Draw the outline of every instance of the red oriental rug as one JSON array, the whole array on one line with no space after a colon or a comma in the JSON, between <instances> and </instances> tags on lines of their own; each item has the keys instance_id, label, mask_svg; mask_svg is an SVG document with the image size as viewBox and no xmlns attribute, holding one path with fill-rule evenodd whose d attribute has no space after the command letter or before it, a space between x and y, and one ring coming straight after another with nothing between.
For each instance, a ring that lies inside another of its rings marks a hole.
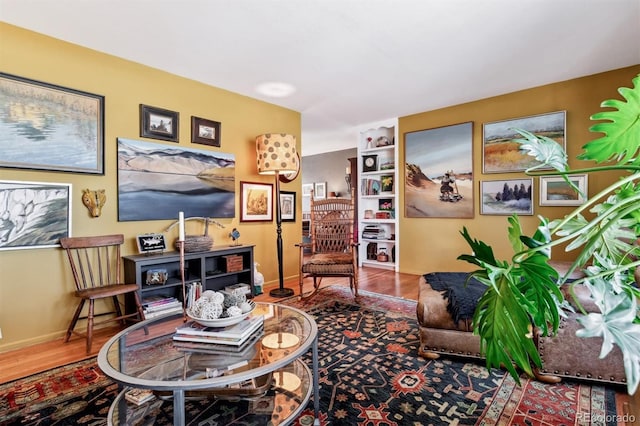
<instances>
[{"instance_id":1,"label":"red oriental rug","mask_svg":"<svg viewBox=\"0 0 640 426\"><path fill-rule=\"evenodd\" d=\"M416 355L419 342L415 314L416 302L362 291L359 300L355 301L348 288L335 286L322 289L313 299L302 301L292 298L281 302L305 310L315 317L319 330L320 386L321 425L399 426L410 425L606 425L625 424L621 404L629 399L623 389L567 381L556 385L548 385L524 378L520 387L503 371L486 369L483 365L454 358L426 360ZM93 359L54 369L23 379L0 385L0 425L104 425L110 404L117 394L117 386L101 373ZM241 425L254 424L238 415L238 410L227 401L188 402L186 425L209 424ZM173 404L169 401L154 405L152 416L147 424L171 424ZM313 424L313 400L295 421L296 426ZM305 359L310 365L311 357L309 353Z\"/></svg>"}]
</instances>

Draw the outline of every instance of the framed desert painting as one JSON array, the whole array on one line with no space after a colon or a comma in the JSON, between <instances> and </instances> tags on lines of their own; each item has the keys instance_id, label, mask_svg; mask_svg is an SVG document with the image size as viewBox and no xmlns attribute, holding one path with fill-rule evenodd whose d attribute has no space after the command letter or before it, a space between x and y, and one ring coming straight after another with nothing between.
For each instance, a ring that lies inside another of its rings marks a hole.
<instances>
[{"instance_id":1,"label":"framed desert painting","mask_svg":"<svg viewBox=\"0 0 640 426\"><path fill-rule=\"evenodd\" d=\"M538 136L545 136L554 140L564 148L566 144L565 131L566 111L560 111L543 114L487 123L483 124L483 173L493 173L520 172L540 164L534 157L520 151L520 144L513 139L523 139L522 135L513 129L517 128L531 132Z\"/></svg>"},{"instance_id":2,"label":"framed desert painting","mask_svg":"<svg viewBox=\"0 0 640 426\"><path fill-rule=\"evenodd\" d=\"M405 214L406 218L474 218L473 185L473 123L468 122L459 124L426 130L405 133Z\"/></svg>"},{"instance_id":3,"label":"framed desert painting","mask_svg":"<svg viewBox=\"0 0 640 426\"><path fill-rule=\"evenodd\" d=\"M481 181L480 185L481 207L481 214L488 215L510 215L515 213L521 215L533 215L533 209L532 194L533 182L533 178L526 178L522 179Z\"/></svg>"}]
</instances>

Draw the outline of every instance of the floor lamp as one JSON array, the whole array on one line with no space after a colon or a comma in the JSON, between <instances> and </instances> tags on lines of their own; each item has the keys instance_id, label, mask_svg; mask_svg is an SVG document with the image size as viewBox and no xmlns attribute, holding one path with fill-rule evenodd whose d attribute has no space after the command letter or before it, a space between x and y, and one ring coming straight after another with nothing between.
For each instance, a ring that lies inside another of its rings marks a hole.
<instances>
[{"instance_id":1,"label":"floor lamp","mask_svg":"<svg viewBox=\"0 0 640 426\"><path fill-rule=\"evenodd\" d=\"M279 179L280 174L296 172L297 168L296 137L288 134L277 134L273 133L260 135L256 139L257 165L259 174L266 174L275 175L275 185L276 191L275 196L277 235L277 251L279 282L279 287L270 291L270 296L279 298L290 296L294 294L293 290L284 287L283 276L283 245L282 240L280 194Z\"/></svg>"}]
</instances>

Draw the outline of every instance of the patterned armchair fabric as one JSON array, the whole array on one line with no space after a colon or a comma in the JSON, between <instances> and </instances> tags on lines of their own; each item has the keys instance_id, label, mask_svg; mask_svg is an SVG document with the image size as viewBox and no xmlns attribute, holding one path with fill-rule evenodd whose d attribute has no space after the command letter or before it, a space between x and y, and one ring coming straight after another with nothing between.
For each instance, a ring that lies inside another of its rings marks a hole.
<instances>
[{"instance_id":1,"label":"patterned armchair fabric","mask_svg":"<svg viewBox=\"0 0 640 426\"><path fill-rule=\"evenodd\" d=\"M314 289L309 295L303 295L303 297L311 297L317 292L320 286L322 277L348 277L350 281L350 286L356 297L358 296L357 244L354 243L354 213L353 193L351 199L343 198L334 198L315 200L312 191L311 198L310 243L304 243L296 245L300 248L300 268L299 283L302 296L304 278L313 277ZM311 248L311 256L305 259L304 250L307 246Z\"/></svg>"}]
</instances>

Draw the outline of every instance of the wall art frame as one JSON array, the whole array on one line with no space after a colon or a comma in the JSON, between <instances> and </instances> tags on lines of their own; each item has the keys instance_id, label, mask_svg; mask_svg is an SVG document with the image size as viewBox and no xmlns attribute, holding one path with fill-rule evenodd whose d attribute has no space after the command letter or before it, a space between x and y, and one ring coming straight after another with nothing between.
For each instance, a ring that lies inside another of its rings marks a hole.
<instances>
[{"instance_id":1,"label":"wall art frame","mask_svg":"<svg viewBox=\"0 0 640 426\"><path fill-rule=\"evenodd\" d=\"M484 215L511 215L515 213L519 215L533 215L533 178L523 178L519 179L487 180L480 182L480 201L481 199L480 213Z\"/></svg>"},{"instance_id":2,"label":"wall art frame","mask_svg":"<svg viewBox=\"0 0 640 426\"><path fill-rule=\"evenodd\" d=\"M0 204L4 212L0 224L0 250L33 249L59 247L60 238L71 236L72 194L72 184L66 183L12 181L0 181Z\"/></svg>"},{"instance_id":3,"label":"wall art frame","mask_svg":"<svg viewBox=\"0 0 640 426\"><path fill-rule=\"evenodd\" d=\"M148 233L146 234L137 235L136 240L138 250L140 254L147 254L160 252L164 252L167 248L165 239L164 234L158 233Z\"/></svg>"},{"instance_id":4,"label":"wall art frame","mask_svg":"<svg viewBox=\"0 0 640 426\"><path fill-rule=\"evenodd\" d=\"M576 174L567 176L570 182L578 188L578 192L560 176L540 176L540 197L539 202L540 206L578 206L583 204L587 201L588 187L588 174Z\"/></svg>"},{"instance_id":5,"label":"wall art frame","mask_svg":"<svg viewBox=\"0 0 640 426\"><path fill-rule=\"evenodd\" d=\"M306 184L302 184L301 191L302 189L302 196L305 197L310 197L312 192L314 188L314 184L312 183L308 183Z\"/></svg>"},{"instance_id":6,"label":"wall art frame","mask_svg":"<svg viewBox=\"0 0 640 426\"><path fill-rule=\"evenodd\" d=\"M520 144L512 140L524 138L513 129L518 128L526 130L540 136L545 136L555 140L566 150L566 110L485 123L483 125L483 174L497 173L520 172L540 164L534 157L520 151ZM539 168L539 170L548 170L551 168Z\"/></svg>"},{"instance_id":7,"label":"wall art frame","mask_svg":"<svg viewBox=\"0 0 640 426\"><path fill-rule=\"evenodd\" d=\"M325 182L315 182L314 185L314 199L325 199L327 196L327 183Z\"/></svg>"},{"instance_id":8,"label":"wall art frame","mask_svg":"<svg viewBox=\"0 0 640 426\"><path fill-rule=\"evenodd\" d=\"M296 222L296 192L286 191L280 191L280 198L281 216L282 222Z\"/></svg>"},{"instance_id":9,"label":"wall art frame","mask_svg":"<svg viewBox=\"0 0 640 426\"><path fill-rule=\"evenodd\" d=\"M235 182L235 155L206 149L187 148L182 146L122 138L117 138L118 221L175 220L180 210L188 217L235 218Z\"/></svg>"},{"instance_id":10,"label":"wall art frame","mask_svg":"<svg viewBox=\"0 0 640 426\"><path fill-rule=\"evenodd\" d=\"M174 111L142 104L140 104L140 136L143 137L173 142L178 142L179 126L179 113Z\"/></svg>"},{"instance_id":11,"label":"wall art frame","mask_svg":"<svg viewBox=\"0 0 640 426\"><path fill-rule=\"evenodd\" d=\"M240 222L268 222L273 221L274 199L274 184L251 182L241 181L240 184Z\"/></svg>"},{"instance_id":12,"label":"wall art frame","mask_svg":"<svg viewBox=\"0 0 640 426\"><path fill-rule=\"evenodd\" d=\"M0 140L0 167L80 173L104 175L104 96L0 72L0 109L8 110L10 106L17 116L6 116L0 113L0 132L3 136Z\"/></svg>"},{"instance_id":13,"label":"wall art frame","mask_svg":"<svg viewBox=\"0 0 640 426\"><path fill-rule=\"evenodd\" d=\"M473 218L475 209L474 200L473 145L473 122L465 122L431 129L408 132L404 134L405 154L404 213L406 218Z\"/></svg>"},{"instance_id":14,"label":"wall art frame","mask_svg":"<svg viewBox=\"0 0 640 426\"><path fill-rule=\"evenodd\" d=\"M202 144L215 147L221 147L221 123L216 121L193 116L191 118L191 142L193 143Z\"/></svg>"}]
</instances>

